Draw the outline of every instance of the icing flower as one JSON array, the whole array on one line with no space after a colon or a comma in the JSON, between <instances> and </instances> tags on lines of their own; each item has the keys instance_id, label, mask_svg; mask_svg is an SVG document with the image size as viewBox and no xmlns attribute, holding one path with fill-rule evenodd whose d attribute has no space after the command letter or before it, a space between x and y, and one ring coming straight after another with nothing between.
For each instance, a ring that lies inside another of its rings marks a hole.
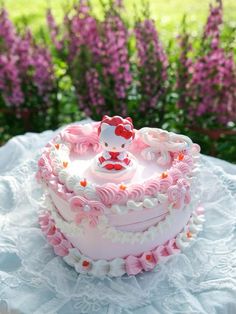
<instances>
[{"instance_id":1,"label":"icing flower","mask_svg":"<svg viewBox=\"0 0 236 314\"><path fill-rule=\"evenodd\" d=\"M153 196L157 194L160 188L160 181L156 179L153 179L149 181L145 184L145 195Z\"/></svg>"},{"instance_id":2,"label":"icing flower","mask_svg":"<svg viewBox=\"0 0 236 314\"><path fill-rule=\"evenodd\" d=\"M182 178L183 179L179 179L177 182L177 184L184 186L186 190L185 195L185 196L184 200L185 204L189 204L191 200L190 185L188 181L186 179Z\"/></svg>"},{"instance_id":3,"label":"icing flower","mask_svg":"<svg viewBox=\"0 0 236 314\"><path fill-rule=\"evenodd\" d=\"M40 177L40 176L45 179L47 180L50 179L50 178L52 174L52 168L50 164L46 155L47 154L43 154L39 160L38 163L39 169L38 173L38 177Z\"/></svg>"},{"instance_id":4,"label":"icing flower","mask_svg":"<svg viewBox=\"0 0 236 314\"><path fill-rule=\"evenodd\" d=\"M71 198L70 202L71 210L76 213L75 221L79 224L84 219L88 219L89 222L91 226L96 226L98 222L98 217L102 215L103 213L105 208L103 204L97 201L94 201L88 200L82 197L76 196L75 196Z\"/></svg>"},{"instance_id":5,"label":"icing flower","mask_svg":"<svg viewBox=\"0 0 236 314\"><path fill-rule=\"evenodd\" d=\"M171 185L173 182L172 177L168 175L163 178L161 178L160 183L160 190L161 192L165 192Z\"/></svg>"},{"instance_id":6,"label":"icing flower","mask_svg":"<svg viewBox=\"0 0 236 314\"><path fill-rule=\"evenodd\" d=\"M101 187L99 186L96 187L96 191L98 195L101 202L107 206L111 206L113 203L115 199L117 191L117 187L115 184L109 183L111 184L106 184L106 185Z\"/></svg>"},{"instance_id":7,"label":"icing flower","mask_svg":"<svg viewBox=\"0 0 236 314\"><path fill-rule=\"evenodd\" d=\"M176 243L175 238L170 240L169 240L166 246L166 249L167 251L170 255L179 253L180 251L180 250L176 245Z\"/></svg>"},{"instance_id":8,"label":"icing flower","mask_svg":"<svg viewBox=\"0 0 236 314\"><path fill-rule=\"evenodd\" d=\"M144 270L147 271L151 270L155 267L156 263L155 259L154 258L154 257L151 252L145 252L147 253L142 253L144 254L140 257L140 261Z\"/></svg>"},{"instance_id":9,"label":"icing flower","mask_svg":"<svg viewBox=\"0 0 236 314\"><path fill-rule=\"evenodd\" d=\"M145 190L143 185L141 184L133 184L131 185L130 185L128 189L129 193L129 199L135 201L142 201L144 198Z\"/></svg>"},{"instance_id":10,"label":"icing flower","mask_svg":"<svg viewBox=\"0 0 236 314\"><path fill-rule=\"evenodd\" d=\"M152 252L153 257L155 258L157 264L163 257L165 257L169 256L169 254L165 246L161 245L162 246L159 246L154 250Z\"/></svg>"},{"instance_id":11,"label":"icing flower","mask_svg":"<svg viewBox=\"0 0 236 314\"><path fill-rule=\"evenodd\" d=\"M135 275L141 272L142 270L142 265L140 261L137 257L131 255L127 257L125 261L125 265L126 271L128 275Z\"/></svg>"},{"instance_id":12,"label":"icing flower","mask_svg":"<svg viewBox=\"0 0 236 314\"><path fill-rule=\"evenodd\" d=\"M99 152L101 148L99 142L97 131L98 124L96 123L92 123L88 124L76 125L71 125L61 132L61 139L72 144L73 145L73 149L76 153L81 154L85 153L86 152L90 149L91 149L95 152Z\"/></svg>"},{"instance_id":13,"label":"icing flower","mask_svg":"<svg viewBox=\"0 0 236 314\"><path fill-rule=\"evenodd\" d=\"M51 218L48 212L45 212L39 216L39 223L41 228L43 232L46 236L48 241L53 247L55 254L59 255L60 256L65 256L69 254L69 249L73 247L72 246L71 244L64 236L60 231L60 230L56 228L54 220Z\"/></svg>"},{"instance_id":14,"label":"icing flower","mask_svg":"<svg viewBox=\"0 0 236 314\"><path fill-rule=\"evenodd\" d=\"M138 132L144 142L148 147L142 150L141 155L147 160L156 160L159 165L164 166L170 164L171 160L171 153L176 152L180 152L184 150L192 147L192 143L191 139L184 135L180 135L165 131L161 130L162 129L144 127Z\"/></svg>"},{"instance_id":15,"label":"icing flower","mask_svg":"<svg viewBox=\"0 0 236 314\"><path fill-rule=\"evenodd\" d=\"M189 203L190 201L190 186L187 180L185 179L179 179L176 184L177 185L170 186L167 191L168 199L172 204L173 202L173 207L178 209L182 208L183 205Z\"/></svg>"}]
</instances>

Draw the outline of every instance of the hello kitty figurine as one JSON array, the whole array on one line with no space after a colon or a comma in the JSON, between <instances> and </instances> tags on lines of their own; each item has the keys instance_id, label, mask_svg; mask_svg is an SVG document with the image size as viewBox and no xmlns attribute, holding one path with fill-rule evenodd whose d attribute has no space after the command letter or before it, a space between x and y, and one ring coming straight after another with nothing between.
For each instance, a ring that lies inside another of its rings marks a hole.
<instances>
[{"instance_id":1,"label":"hello kitty figurine","mask_svg":"<svg viewBox=\"0 0 236 314\"><path fill-rule=\"evenodd\" d=\"M132 122L132 118L128 117L124 119L118 116L111 117L107 116L104 116L98 129L99 140L103 150L102 154L98 158L98 166L105 169L109 171L113 170L118 171L126 169L132 166L132 161L127 150L129 146L134 138L135 134Z\"/></svg>"}]
</instances>

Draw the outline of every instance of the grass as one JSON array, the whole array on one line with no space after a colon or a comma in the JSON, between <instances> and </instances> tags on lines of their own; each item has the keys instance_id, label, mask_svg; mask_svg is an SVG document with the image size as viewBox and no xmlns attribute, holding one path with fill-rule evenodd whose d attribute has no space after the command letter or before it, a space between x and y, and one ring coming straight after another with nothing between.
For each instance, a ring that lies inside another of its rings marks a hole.
<instances>
[{"instance_id":1,"label":"grass","mask_svg":"<svg viewBox=\"0 0 236 314\"><path fill-rule=\"evenodd\" d=\"M188 23L193 35L197 35L203 24L205 22L208 11L209 3L215 1L213 0L149 0L151 17L155 19L156 23L161 35L162 39L167 40L174 37L175 38L179 31L179 27L184 14L186 14ZM4 5L8 9L10 16L16 24L20 26L27 24L34 30L35 34L45 27L45 12L48 7L51 7L58 21L62 20L64 9L72 4L76 0L16 0L3 0ZM235 18L236 6L236 0L223 0L224 10L224 16L226 21L236 26ZM142 12L143 8L142 4L144 0L126 0L125 3L126 10L125 14L129 15L129 21L134 19L135 12ZM90 0L96 15L101 17L101 6L99 0Z\"/></svg>"}]
</instances>

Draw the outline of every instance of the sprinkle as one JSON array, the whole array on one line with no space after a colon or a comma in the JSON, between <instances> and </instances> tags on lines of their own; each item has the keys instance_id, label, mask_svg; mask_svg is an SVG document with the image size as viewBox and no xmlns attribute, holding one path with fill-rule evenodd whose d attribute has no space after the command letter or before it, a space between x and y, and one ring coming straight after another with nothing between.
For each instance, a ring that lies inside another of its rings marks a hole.
<instances>
[{"instance_id":1,"label":"sprinkle","mask_svg":"<svg viewBox=\"0 0 236 314\"><path fill-rule=\"evenodd\" d=\"M66 161L63 162L63 167L66 168L67 168L68 164L68 162Z\"/></svg>"},{"instance_id":2,"label":"sprinkle","mask_svg":"<svg viewBox=\"0 0 236 314\"><path fill-rule=\"evenodd\" d=\"M146 254L146 260L148 261L152 261L153 260L152 255L148 254L147 256Z\"/></svg>"},{"instance_id":3,"label":"sprinkle","mask_svg":"<svg viewBox=\"0 0 236 314\"><path fill-rule=\"evenodd\" d=\"M184 159L184 154L182 153L181 152L178 156L178 160L181 161Z\"/></svg>"},{"instance_id":4,"label":"sprinkle","mask_svg":"<svg viewBox=\"0 0 236 314\"><path fill-rule=\"evenodd\" d=\"M82 266L86 268L89 267L90 263L89 261L85 260L82 262Z\"/></svg>"},{"instance_id":5,"label":"sprinkle","mask_svg":"<svg viewBox=\"0 0 236 314\"><path fill-rule=\"evenodd\" d=\"M161 179L167 178L168 177L168 173L167 172L163 172L161 175Z\"/></svg>"},{"instance_id":6,"label":"sprinkle","mask_svg":"<svg viewBox=\"0 0 236 314\"><path fill-rule=\"evenodd\" d=\"M60 148L60 144L55 144L55 148L58 150Z\"/></svg>"},{"instance_id":7,"label":"sprinkle","mask_svg":"<svg viewBox=\"0 0 236 314\"><path fill-rule=\"evenodd\" d=\"M190 238L192 237L192 234L189 230L187 233L187 237Z\"/></svg>"},{"instance_id":8,"label":"sprinkle","mask_svg":"<svg viewBox=\"0 0 236 314\"><path fill-rule=\"evenodd\" d=\"M85 179L82 181L80 181L80 185L84 187L88 186L87 185L87 180Z\"/></svg>"},{"instance_id":9,"label":"sprinkle","mask_svg":"<svg viewBox=\"0 0 236 314\"><path fill-rule=\"evenodd\" d=\"M126 190L127 187L124 185L122 184L119 186L120 190L124 190L122 191Z\"/></svg>"}]
</instances>

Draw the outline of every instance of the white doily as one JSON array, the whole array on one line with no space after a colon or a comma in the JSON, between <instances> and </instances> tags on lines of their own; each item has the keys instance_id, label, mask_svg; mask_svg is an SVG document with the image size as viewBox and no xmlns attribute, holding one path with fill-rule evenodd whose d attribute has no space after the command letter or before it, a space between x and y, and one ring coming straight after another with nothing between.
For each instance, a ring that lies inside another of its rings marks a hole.
<instances>
[{"instance_id":1,"label":"white doily","mask_svg":"<svg viewBox=\"0 0 236 314\"><path fill-rule=\"evenodd\" d=\"M113 279L97 279L83 275L79 275L63 262L61 258L54 255L53 250L47 243L39 228L37 220L37 213L41 191L34 178L37 165L37 160L43 147L56 133L48 131L41 134L29 134L13 138L0 151L0 313L47 314L51 313L66 314L79 313L150 314L159 313L167 314L236 313L236 167L225 162L208 157L203 156L201 168L204 205L206 212L206 223L196 242L179 255L171 257L166 264L160 264L155 273L146 273L136 277L128 277Z\"/></svg>"}]
</instances>

